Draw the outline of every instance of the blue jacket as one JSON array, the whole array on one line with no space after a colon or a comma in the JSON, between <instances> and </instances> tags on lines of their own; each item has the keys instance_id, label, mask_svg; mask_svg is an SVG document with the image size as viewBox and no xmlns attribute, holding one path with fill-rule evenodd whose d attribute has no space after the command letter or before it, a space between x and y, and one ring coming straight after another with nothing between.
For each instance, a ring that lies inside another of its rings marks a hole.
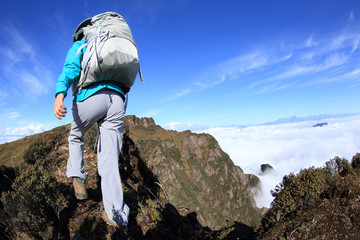
<instances>
[{"instance_id":1,"label":"blue jacket","mask_svg":"<svg viewBox=\"0 0 360 240\"><path fill-rule=\"evenodd\" d=\"M79 78L81 71L81 63L86 47L82 49L78 55L76 54L80 46L85 43L85 40L79 40L81 41L76 41L68 51L66 59L61 73L58 78L57 82L55 86L55 98L59 94L63 94L66 98L68 90L75 80ZM117 86L117 85L105 83L97 83L99 84L94 84L88 87L83 89L74 97L74 101L83 101L92 95L100 90L105 88L114 90L119 92L124 98L124 94L120 87Z\"/></svg>"}]
</instances>

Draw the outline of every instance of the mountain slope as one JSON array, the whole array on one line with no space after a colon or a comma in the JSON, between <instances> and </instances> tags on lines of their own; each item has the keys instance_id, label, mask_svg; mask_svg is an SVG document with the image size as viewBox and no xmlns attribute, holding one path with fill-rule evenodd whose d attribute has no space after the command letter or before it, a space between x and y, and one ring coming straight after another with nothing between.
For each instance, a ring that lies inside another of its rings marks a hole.
<instances>
[{"instance_id":1,"label":"mountain slope","mask_svg":"<svg viewBox=\"0 0 360 240\"><path fill-rule=\"evenodd\" d=\"M123 183L125 201L131 208L128 239L223 239L232 234L237 237L244 235L246 239L253 238L253 227L260 223L260 215L248 186L248 178L239 167L234 165L227 154L222 151L214 138L206 134L195 134L188 131L184 132L167 131L156 125L152 119L146 118L139 119L134 116L127 116L125 120L124 139L122 153L119 159L119 167ZM86 201L77 201L74 197L70 179L65 176L66 170L68 125L39 134L11 143L0 145L0 162L12 166L17 166L16 175L10 168L4 168L1 173L4 178L12 180L13 191L9 191L8 180L2 187L0 232L12 239L28 237L43 238L103 239L108 238L116 239L124 237L122 232L116 231L102 221L100 215L102 210L100 182L100 178L97 173L96 158L93 148L97 134L95 125L85 136L85 170L90 174L87 184L90 199ZM16 164L8 161L10 156Z\"/></svg>"},{"instance_id":2,"label":"mountain slope","mask_svg":"<svg viewBox=\"0 0 360 240\"><path fill-rule=\"evenodd\" d=\"M235 166L227 154L222 151L217 142L211 135L205 134L194 134L189 131L183 132L167 131L156 125L152 119L143 118L139 119L133 116L129 116L126 121L125 128L127 129L129 137L135 142L141 156L149 167L158 178L161 184L165 190L170 202L175 205L178 209L187 209L184 211L193 211L198 214L198 218L201 224L214 230L231 225L235 221L242 222L246 224L254 226L260 220L260 216L248 184L247 177L239 167Z\"/></svg>"}]
</instances>

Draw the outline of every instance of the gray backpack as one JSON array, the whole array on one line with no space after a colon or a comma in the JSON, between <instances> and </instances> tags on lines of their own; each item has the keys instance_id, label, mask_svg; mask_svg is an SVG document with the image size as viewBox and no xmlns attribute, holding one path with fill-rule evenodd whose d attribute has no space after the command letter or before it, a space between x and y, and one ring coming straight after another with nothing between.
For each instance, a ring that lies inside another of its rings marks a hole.
<instances>
[{"instance_id":1,"label":"gray backpack","mask_svg":"<svg viewBox=\"0 0 360 240\"><path fill-rule=\"evenodd\" d=\"M142 82L144 83L139 63L137 48L130 29L124 18L119 14L112 12L106 12L85 20L78 27L73 36L74 41L85 38L86 42L78 49L77 54L85 47L87 47L84 53L81 65L81 73L79 79L73 83L72 88L74 96L84 88L94 83L103 82L109 82L118 85L122 89L124 93L128 92L133 84L138 72Z\"/></svg>"}]
</instances>

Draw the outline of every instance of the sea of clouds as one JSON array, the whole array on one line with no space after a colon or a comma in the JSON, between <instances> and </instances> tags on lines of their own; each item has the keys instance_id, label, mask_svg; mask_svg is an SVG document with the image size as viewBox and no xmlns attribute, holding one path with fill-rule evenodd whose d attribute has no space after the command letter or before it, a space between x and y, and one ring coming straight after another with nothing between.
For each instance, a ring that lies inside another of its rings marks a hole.
<instances>
[{"instance_id":1,"label":"sea of clouds","mask_svg":"<svg viewBox=\"0 0 360 240\"><path fill-rule=\"evenodd\" d=\"M289 118L289 123L285 123L286 119L262 125L242 127L215 127L204 130L197 129L193 132L202 133L208 133L215 137L219 143L221 148L227 153L236 165L241 167L245 173L254 174L260 178L261 182L261 192L255 195L256 203L258 207L269 207L273 199L270 192L278 184L282 181L283 176L291 172L296 174L302 169L313 166L318 167L324 166L325 162L336 156L347 159L350 161L355 154L360 151L360 115L354 115L352 116L323 119L309 120L309 118L299 119ZM265 174L261 173L261 164L269 164L275 169ZM164 127L175 131L176 123L172 123ZM329 124L321 127L313 127L316 123L325 122ZM178 129L182 129L187 126L180 125ZM187 127L192 127L188 123Z\"/></svg>"},{"instance_id":2,"label":"sea of clouds","mask_svg":"<svg viewBox=\"0 0 360 240\"><path fill-rule=\"evenodd\" d=\"M196 132L203 132L208 133L215 137L224 151L229 154L234 163L242 168L245 173L249 173L257 175L261 181L261 192L255 196L257 207L269 207L273 199L270 193L282 180L283 176L289 174L290 172L297 173L302 169L313 166L318 167L324 166L325 162L336 156L348 159L350 162L354 155L360 151L360 115L356 116L330 119L324 119L320 122L325 122L329 124L321 127L313 127L318 121L307 121L292 123L243 127L228 127L220 128L218 127ZM269 164L275 169L267 174L261 174L260 168L261 164Z\"/></svg>"}]
</instances>

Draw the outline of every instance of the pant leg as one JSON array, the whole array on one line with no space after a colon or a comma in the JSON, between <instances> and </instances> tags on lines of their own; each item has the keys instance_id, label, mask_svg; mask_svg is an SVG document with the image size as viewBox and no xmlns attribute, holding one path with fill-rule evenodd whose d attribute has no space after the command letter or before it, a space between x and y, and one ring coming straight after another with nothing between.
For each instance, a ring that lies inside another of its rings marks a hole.
<instances>
[{"instance_id":1,"label":"pant leg","mask_svg":"<svg viewBox=\"0 0 360 240\"><path fill-rule=\"evenodd\" d=\"M87 178L87 173L84 172L84 161L83 157L84 153L84 142L83 138L86 131L97 121L105 116L107 109L107 100L100 92L96 94L81 102L73 102L73 109L72 107L73 118L71 126L70 134L68 138L69 146L69 156L67 164L67 172L66 170L67 177L79 177L85 179Z\"/></svg>"},{"instance_id":2,"label":"pant leg","mask_svg":"<svg viewBox=\"0 0 360 240\"><path fill-rule=\"evenodd\" d=\"M122 132L124 124L124 103L119 94L109 91L109 104L106 116L98 122L100 136L99 134L98 155L98 171L101 178L101 187L102 191L104 208L109 218L116 222L119 226L124 226L128 225L129 207L123 202L123 192L119 170L118 159L121 151L122 141Z\"/></svg>"}]
</instances>

